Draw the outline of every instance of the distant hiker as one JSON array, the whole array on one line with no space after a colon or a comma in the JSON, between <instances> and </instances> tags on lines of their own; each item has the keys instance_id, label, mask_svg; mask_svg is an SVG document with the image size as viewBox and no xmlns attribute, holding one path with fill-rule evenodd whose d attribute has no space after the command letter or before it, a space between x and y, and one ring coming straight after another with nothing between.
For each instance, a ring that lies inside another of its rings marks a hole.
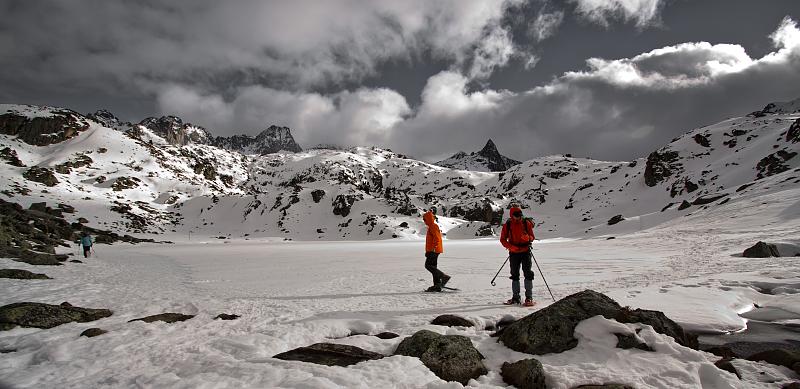
<instances>
[{"instance_id":1,"label":"distant hiker","mask_svg":"<svg viewBox=\"0 0 800 389\"><path fill-rule=\"evenodd\" d=\"M514 205L510 209L510 219L503 225L500 238L500 242L509 252L509 257L512 285L512 298L504 303L505 305L521 304L520 295L520 267L522 267L524 276L525 296L525 302L521 305L528 306L533 306L534 304L532 297L532 287L534 276L532 269L532 256L531 249L532 243L535 238L533 231L533 221L523 218L522 210L518 206Z\"/></svg>"},{"instance_id":2,"label":"distant hiker","mask_svg":"<svg viewBox=\"0 0 800 389\"><path fill-rule=\"evenodd\" d=\"M92 239L91 235L84 231L84 232L81 233L80 244L83 248L84 257L87 258L89 257L92 246Z\"/></svg>"},{"instance_id":3,"label":"distant hiker","mask_svg":"<svg viewBox=\"0 0 800 389\"><path fill-rule=\"evenodd\" d=\"M443 251L442 236L439 228L435 221L435 217L433 211L428 211L422 216L427 228L425 251L425 268L432 274L433 280L433 285L426 290L430 292L438 292L442 291L442 287L449 281L451 277L445 274L437 268L438 257Z\"/></svg>"}]
</instances>

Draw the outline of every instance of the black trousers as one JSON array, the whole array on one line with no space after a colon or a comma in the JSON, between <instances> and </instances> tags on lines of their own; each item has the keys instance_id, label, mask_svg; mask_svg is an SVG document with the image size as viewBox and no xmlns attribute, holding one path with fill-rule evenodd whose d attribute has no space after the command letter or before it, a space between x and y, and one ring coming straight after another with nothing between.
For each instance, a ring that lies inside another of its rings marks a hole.
<instances>
[{"instance_id":1,"label":"black trousers","mask_svg":"<svg viewBox=\"0 0 800 389\"><path fill-rule=\"evenodd\" d=\"M442 279L445 274L437 268L437 265L439 253L433 252L426 252L425 255L426 260L425 263L425 267L432 275L434 285L440 285Z\"/></svg>"},{"instance_id":2,"label":"black trousers","mask_svg":"<svg viewBox=\"0 0 800 389\"><path fill-rule=\"evenodd\" d=\"M87 258L88 258L90 254L91 246L85 246L83 247L84 257Z\"/></svg>"},{"instance_id":3,"label":"black trousers","mask_svg":"<svg viewBox=\"0 0 800 389\"><path fill-rule=\"evenodd\" d=\"M525 296L527 300L532 298L532 284L534 277L534 273L532 270L532 255L529 251L522 253L511 253L509 257L510 265L511 277L509 277L512 281L512 293L514 299L519 300L520 296L520 269L521 267L524 277Z\"/></svg>"}]
</instances>

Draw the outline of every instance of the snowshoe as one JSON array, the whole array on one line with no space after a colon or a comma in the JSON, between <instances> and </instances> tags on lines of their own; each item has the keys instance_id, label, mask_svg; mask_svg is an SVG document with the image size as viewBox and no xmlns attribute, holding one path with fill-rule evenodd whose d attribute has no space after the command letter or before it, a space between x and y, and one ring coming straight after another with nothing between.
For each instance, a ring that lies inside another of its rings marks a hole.
<instances>
[{"instance_id":1,"label":"snowshoe","mask_svg":"<svg viewBox=\"0 0 800 389\"><path fill-rule=\"evenodd\" d=\"M521 303L520 299L512 298L503 303L505 305L520 305Z\"/></svg>"}]
</instances>

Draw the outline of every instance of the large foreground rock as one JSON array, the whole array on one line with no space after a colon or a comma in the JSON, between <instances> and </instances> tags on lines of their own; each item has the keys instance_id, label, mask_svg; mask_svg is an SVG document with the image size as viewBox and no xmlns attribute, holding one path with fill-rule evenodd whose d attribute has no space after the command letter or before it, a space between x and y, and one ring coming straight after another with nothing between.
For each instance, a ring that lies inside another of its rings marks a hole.
<instances>
[{"instance_id":1,"label":"large foreground rock","mask_svg":"<svg viewBox=\"0 0 800 389\"><path fill-rule=\"evenodd\" d=\"M88 322L111 316L113 312L107 309L95 309L76 307L65 302L60 305L53 305L41 303L29 302L22 302L7 305L0 307L0 323L5 329L12 328L16 325L27 327L46 328L51 328L63 324L71 322Z\"/></svg>"},{"instance_id":2,"label":"large foreground rock","mask_svg":"<svg viewBox=\"0 0 800 389\"><path fill-rule=\"evenodd\" d=\"M482 361L484 357L473 345L469 338L458 335L443 335L427 330L421 330L401 342L396 349L395 354L415 357L419 358L432 372L445 381L456 381L465 386L470 379L478 378L488 372Z\"/></svg>"},{"instance_id":3,"label":"large foreground rock","mask_svg":"<svg viewBox=\"0 0 800 389\"><path fill-rule=\"evenodd\" d=\"M680 326L658 311L632 310L622 307L612 299L600 293L590 290L586 290L567 297L549 306L523 318L503 329L498 339L508 347L516 351L539 355L562 352L574 348L578 343L573 334L578 323L586 319L599 315L625 323L641 323L651 325L657 332L671 336L680 344L697 349L697 339L686 335Z\"/></svg>"},{"instance_id":4,"label":"large foreground rock","mask_svg":"<svg viewBox=\"0 0 800 389\"><path fill-rule=\"evenodd\" d=\"M743 257L754 258L781 257L777 247L773 244L769 244L762 241L758 241L755 245L744 250Z\"/></svg>"},{"instance_id":5,"label":"large foreground rock","mask_svg":"<svg viewBox=\"0 0 800 389\"><path fill-rule=\"evenodd\" d=\"M514 386L519 389L547 389L546 385L544 372L542 364L537 359L530 358L511 363L505 362L501 367L501 374L503 381Z\"/></svg>"},{"instance_id":6,"label":"large foreground rock","mask_svg":"<svg viewBox=\"0 0 800 389\"><path fill-rule=\"evenodd\" d=\"M318 343L307 347L302 347L275 355L274 358L285 360L294 360L330 366L349 366L363 361L380 359L384 357L382 354L364 350L355 346L326 343Z\"/></svg>"}]
</instances>

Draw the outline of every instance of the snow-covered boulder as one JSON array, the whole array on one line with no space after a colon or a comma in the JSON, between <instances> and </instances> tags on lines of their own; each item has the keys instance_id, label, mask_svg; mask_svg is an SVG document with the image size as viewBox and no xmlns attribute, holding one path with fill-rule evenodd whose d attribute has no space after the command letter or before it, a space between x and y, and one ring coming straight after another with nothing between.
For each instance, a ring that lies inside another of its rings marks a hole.
<instances>
[{"instance_id":1,"label":"snow-covered boulder","mask_svg":"<svg viewBox=\"0 0 800 389\"><path fill-rule=\"evenodd\" d=\"M660 312L639 309L633 310L621 307L617 302L605 295L591 290L586 290L564 298L549 306L523 318L503 329L499 339L506 346L516 351L539 355L562 352L574 348L579 342L574 336L575 327L582 321L598 315L624 323L641 323L651 325L656 332L672 336L679 344L697 349L697 339L687 335L680 326Z\"/></svg>"}]
</instances>

